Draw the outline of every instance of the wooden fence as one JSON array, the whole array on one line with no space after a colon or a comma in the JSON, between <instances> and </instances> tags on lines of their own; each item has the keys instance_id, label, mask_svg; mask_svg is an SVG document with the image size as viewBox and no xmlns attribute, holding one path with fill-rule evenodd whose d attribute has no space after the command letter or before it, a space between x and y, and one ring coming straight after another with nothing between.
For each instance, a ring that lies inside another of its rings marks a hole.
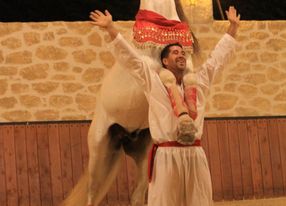
<instances>
[{"instance_id":1,"label":"wooden fence","mask_svg":"<svg viewBox=\"0 0 286 206\"><path fill-rule=\"evenodd\" d=\"M88 154L86 138L90 122L78 122L66 123L55 122L51 123L9 124L0 124L0 206L56 206L65 198L78 180L87 164ZM286 118L258 118L256 119L244 119L206 120L204 129L203 146L207 155L212 177L214 201L238 199L244 199L286 196ZM135 180L135 164L129 157L125 156L125 160L117 178L102 203L110 205L120 203L128 205Z\"/></svg>"}]
</instances>

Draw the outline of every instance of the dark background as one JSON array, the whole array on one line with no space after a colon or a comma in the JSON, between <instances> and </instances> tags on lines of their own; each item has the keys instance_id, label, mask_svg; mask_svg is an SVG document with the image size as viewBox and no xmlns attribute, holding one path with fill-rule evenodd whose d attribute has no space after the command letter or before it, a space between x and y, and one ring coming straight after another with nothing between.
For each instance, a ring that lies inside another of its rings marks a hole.
<instances>
[{"instance_id":1,"label":"dark background","mask_svg":"<svg viewBox=\"0 0 286 206\"><path fill-rule=\"evenodd\" d=\"M244 20L286 20L286 0L220 0L222 9L224 12L230 5L234 5L237 9L241 15L241 19ZM214 19L218 20L222 19L218 9L218 5L217 0L212 0L213 2L213 9Z\"/></svg>"},{"instance_id":2,"label":"dark background","mask_svg":"<svg viewBox=\"0 0 286 206\"><path fill-rule=\"evenodd\" d=\"M115 20L130 20L134 19L136 13L139 8L140 0L0 0L0 21L4 22L11 21L20 21L24 22L35 21L80 21L89 20L89 12L95 9L102 10L108 9L112 14Z\"/></svg>"},{"instance_id":3,"label":"dark background","mask_svg":"<svg viewBox=\"0 0 286 206\"><path fill-rule=\"evenodd\" d=\"M134 20L134 17L139 7L140 0L0 0L0 22L27 22L34 21L32 22L43 21L82 21L89 20L89 11L96 9L102 10L107 9L112 13L114 20ZM242 20L286 20L286 1L284 0L220 0L223 11L227 9L229 5L234 5L242 16ZM218 20L222 18L218 10L217 0L213 0L214 10L214 18Z\"/></svg>"}]
</instances>

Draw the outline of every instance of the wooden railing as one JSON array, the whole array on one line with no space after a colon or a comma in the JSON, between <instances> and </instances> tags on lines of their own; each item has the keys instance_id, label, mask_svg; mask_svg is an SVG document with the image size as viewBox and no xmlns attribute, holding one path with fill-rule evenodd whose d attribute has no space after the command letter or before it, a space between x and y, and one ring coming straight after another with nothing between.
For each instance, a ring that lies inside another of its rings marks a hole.
<instances>
[{"instance_id":1,"label":"wooden railing","mask_svg":"<svg viewBox=\"0 0 286 206\"><path fill-rule=\"evenodd\" d=\"M87 134L90 122L50 122L46 123L12 124L0 124L0 206L56 206L65 198L77 182L88 162ZM205 121L203 145L207 155L210 167L212 178L214 201L238 199L265 198L264 197L286 196L286 117L275 118L234 119L209 119ZM135 163L127 155L116 180L101 205L110 205L120 203L128 205L135 180Z\"/></svg>"},{"instance_id":2,"label":"wooden railing","mask_svg":"<svg viewBox=\"0 0 286 206\"><path fill-rule=\"evenodd\" d=\"M256 198L280 196L286 195L286 118L272 118L270 119L219 120L214 120L206 121L204 140L204 145L208 158L212 177L214 197L214 200L225 200L249 198L257 197Z\"/></svg>"}]
</instances>

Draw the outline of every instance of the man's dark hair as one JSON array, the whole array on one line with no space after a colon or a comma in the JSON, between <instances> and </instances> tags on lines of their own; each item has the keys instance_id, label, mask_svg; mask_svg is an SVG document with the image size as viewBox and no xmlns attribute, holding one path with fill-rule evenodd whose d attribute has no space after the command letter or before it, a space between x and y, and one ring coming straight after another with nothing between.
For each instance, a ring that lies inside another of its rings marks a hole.
<instances>
[{"instance_id":1,"label":"man's dark hair","mask_svg":"<svg viewBox=\"0 0 286 206\"><path fill-rule=\"evenodd\" d=\"M165 68L165 66L163 62L163 59L167 57L168 57L169 53L170 53L170 49L169 48L173 46L178 46L182 48L183 48L181 44L179 43L172 43L167 45L166 45L161 52L160 58L162 66Z\"/></svg>"}]
</instances>

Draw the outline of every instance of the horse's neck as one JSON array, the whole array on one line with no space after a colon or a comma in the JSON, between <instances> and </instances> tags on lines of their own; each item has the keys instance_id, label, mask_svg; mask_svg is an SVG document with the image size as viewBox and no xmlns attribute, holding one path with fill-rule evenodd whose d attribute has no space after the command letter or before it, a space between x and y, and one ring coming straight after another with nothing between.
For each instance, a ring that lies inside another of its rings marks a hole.
<instances>
[{"instance_id":1,"label":"horse's neck","mask_svg":"<svg viewBox=\"0 0 286 206\"><path fill-rule=\"evenodd\" d=\"M175 0L141 0L140 3L140 9L145 10L149 10L157 13L163 16L167 19L174 20L178 20L179 22L179 18L176 9Z\"/></svg>"}]
</instances>

